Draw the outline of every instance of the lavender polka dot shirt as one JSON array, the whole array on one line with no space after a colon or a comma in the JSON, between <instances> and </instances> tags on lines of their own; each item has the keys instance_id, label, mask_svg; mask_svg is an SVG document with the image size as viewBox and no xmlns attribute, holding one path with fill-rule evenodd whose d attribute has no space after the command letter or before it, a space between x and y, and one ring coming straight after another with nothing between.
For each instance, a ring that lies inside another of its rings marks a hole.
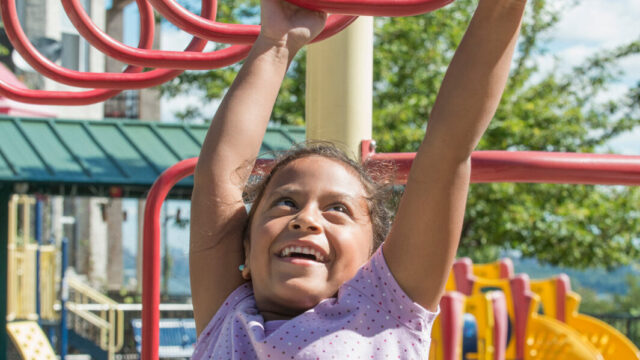
<instances>
[{"instance_id":1,"label":"lavender polka dot shirt","mask_svg":"<svg viewBox=\"0 0 640 360\"><path fill-rule=\"evenodd\" d=\"M380 247L371 258L357 273L354 277L340 287L337 298L325 299L313 308L290 320L265 321L258 312L250 283L245 284L233 291L199 337L192 359L399 359L428 359L431 328L437 314L429 311L412 301L397 284L386 263Z\"/></svg>"}]
</instances>

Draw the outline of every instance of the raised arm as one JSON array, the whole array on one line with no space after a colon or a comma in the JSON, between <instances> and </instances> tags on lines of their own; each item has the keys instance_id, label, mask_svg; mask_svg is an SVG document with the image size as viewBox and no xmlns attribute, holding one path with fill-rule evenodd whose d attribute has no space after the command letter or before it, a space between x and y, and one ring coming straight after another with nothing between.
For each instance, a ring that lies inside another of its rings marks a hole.
<instances>
[{"instance_id":1,"label":"raised arm","mask_svg":"<svg viewBox=\"0 0 640 360\"><path fill-rule=\"evenodd\" d=\"M383 247L385 258L396 280L413 300L431 310L436 310L459 244L470 178L470 156L494 115L504 89L527 0L480 0L477 9L448 69L429 119L426 134L413 163L404 195L402 199L390 234Z\"/></svg>"},{"instance_id":2,"label":"raised arm","mask_svg":"<svg viewBox=\"0 0 640 360\"><path fill-rule=\"evenodd\" d=\"M202 331L228 295L244 281L237 269L243 262L242 232L247 217L242 198L242 190L252 170L253 161L257 157L276 97L290 61L300 48L319 33L325 23L325 14L307 11L278 0L262 0L262 30L244 64L220 105L207 134L199 158L194 176L194 186L191 204L190 273L192 295L197 333Z\"/></svg>"}]
</instances>

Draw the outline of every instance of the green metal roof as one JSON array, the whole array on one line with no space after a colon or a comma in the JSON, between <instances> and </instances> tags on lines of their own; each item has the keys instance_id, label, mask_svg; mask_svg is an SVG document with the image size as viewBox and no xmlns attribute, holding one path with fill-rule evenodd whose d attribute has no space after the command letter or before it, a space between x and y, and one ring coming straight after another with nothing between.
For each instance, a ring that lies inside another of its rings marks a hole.
<instances>
[{"instance_id":1,"label":"green metal roof","mask_svg":"<svg viewBox=\"0 0 640 360\"><path fill-rule=\"evenodd\" d=\"M108 196L110 186L121 186L124 197L139 197L144 195L160 173L180 160L198 156L208 125L174 124L151 122L115 120L91 121L5 117L0 117L0 186L12 186L14 192L47 194ZM301 127L280 126L269 127L260 152L278 151L287 149L294 143L305 141L305 130ZM173 197L188 196L192 185L192 179L185 179L176 186Z\"/></svg>"}]
</instances>

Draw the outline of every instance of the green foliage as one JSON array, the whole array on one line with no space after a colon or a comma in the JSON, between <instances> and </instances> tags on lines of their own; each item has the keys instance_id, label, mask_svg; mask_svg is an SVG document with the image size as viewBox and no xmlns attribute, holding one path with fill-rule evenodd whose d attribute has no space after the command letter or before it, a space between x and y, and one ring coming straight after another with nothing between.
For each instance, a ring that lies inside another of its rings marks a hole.
<instances>
[{"instance_id":1,"label":"green foliage","mask_svg":"<svg viewBox=\"0 0 640 360\"><path fill-rule=\"evenodd\" d=\"M609 296L604 297L598 296L597 292L591 289L587 288L578 288L574 290L581 295L582 300L579 308L579 312L586 314L603 314L618 313L616 305L612 302L612 298Z\"/></svg>"},{"instance_id":2,"label":"green foliage","mask_svg":"<svg viewBox=\"0 0 640 360\"><path fill-rule=\"evenodd\" d=\"M610 268L637 260L640 253L640 211L636 208L640 200L640 191L636 188L589 186L520 184L479 184L472 186L463 230L460 255L470 256L477 262L493 261L503 249L511 249L552 264L581 267L600 266ZM478 149L586 152L602 151L608 140L640 124L640 83L621 96L605 102L599 101L620 77L618 61L640 52L640 40L599 53L567 72L541 70L535 60L546 51L544 46L551 36L551 29L565 9L547 0L530 0L510 80L497 113ZM375 23L374 83L374 112L373 137L377 140L379 152L415 151L423 137L429 115L447 66L473 12L476 0L458 0L443 9L424 15L399 18L376 18ZM303 50L295 60L283 85L273 115L273 122L287 124L303 124L305 71ZM172 95L192 89L203 91L207 99L220 98L231 83L240 65L235 65L225 69L202 72L188 72L163 88L166 94ZM255 16L256 3L245 0L232 0L220 5L219 21L232 22ZM183 117L201 116L194 112Z\"/></svg>"},{"instance_id":3,"label":"green foliage","mask_svg":"<svg viewBox=\"0 0 640 360\"><path fill-rule=\"evenodd\" d=\"M632 316L640 316L640 302L637 301L640 297L640 281L635 277L629 275L626 279L629 287L627 294L623 295L614 295L614 302L617 306L617 311L624 313L630 314Z\"/></svg>"},{"instance_id":4,"label":"green foliage","mask_svg":"<svg viewBox=\"0 0 640 360\"><path fill-rule=\"evenodd\" d=\"M628 289L625 294L615 294L612 296L600 297L594 290L586 288L577 288L576 291L581 295L582 299L580 306L580 312L590 314L605 314L609 313L628 314L631 316L640 316L640 303L637 301L640 296L640 280L630 274L625 279Z\"/></svg>"}]
</instances>

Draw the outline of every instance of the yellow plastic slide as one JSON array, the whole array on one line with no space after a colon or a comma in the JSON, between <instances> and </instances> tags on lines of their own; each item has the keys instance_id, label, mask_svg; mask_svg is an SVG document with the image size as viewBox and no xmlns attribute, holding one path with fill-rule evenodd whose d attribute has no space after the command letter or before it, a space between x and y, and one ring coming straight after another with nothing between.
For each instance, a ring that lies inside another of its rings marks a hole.
<instances>
[{"instance_id":1,"label":"yellow plastic slide","mask_svg":"<svg viewBox=\"0 0 640 360\"><path fill-rule=\"evenodd\" d=\"M15 322L11 322L6 325L8 334L21 356L25 360L56 360L56 355L44 333L36 321L17 321Z\"/></svg>"},{"instance_id":2,"label":"yellow plastic slide","mask_svg":"<svg viewBox=\"0 0 640 360\"><path fill-rule=\"evenodd\" d=\"M640 360L640 350L628 339L616 329L602 321L586 315L578 313L579 304L581 299L579 294L572 291L566 286L567 290L565 295L560 299L557 293L559 287L557 283L563 281L562 276L558 276L554 278L532 281L531 288L533 292L539 295L542 299L544 313L549 316L565 322L570 327L574 329L581 334L582 339L592 344L603 356L605 360ZM560 306L564 306L564 317L559 314L563 313L559 309Z\"/></svg>"},{"instance_id":3,"label":"yellow plastic slide","mask_svg":"<svg viewBox=\"0 0 640 360\"><path fill-rule=\"evenodd\" d=\"M580 296L576 293L570 293L567 297L567 310L568 314L566 322L572 328L577 329L584 339L588 341L596 347L606 360L640 360L640 350L627 338L616 329L604 322L589 316L577 313L580 300Z\"/></svg>"},{"instance_id":4,"label":"yellow plastic slide","mask_svg":"<svg viewBox=\"0 0 640 360\"><path fill-rule=\"evenodd\" d=\"M525 356L523 360L602 360L603 358L596 348L591 345L588 341L584 341L578 332L561 322L546 316L543 316L533 313L529 316L527 328L526 337Z\"/></svg>"},{"instance_id":5,"label":"yellow plastic slide","mask_svg":"<svg viewBox=\"0 0 640 360\"><path fill-rule=\"evenodd\" d=\"M578 313L580 298L579 294L571 291L567 277L566 296L558 297L559 282L563 280L562 277L567 275L561 275L551 278L531 281L531 290L541 298L543 311L546 316L563 322L581 335L582 340L588 342L595 347L606 360L640 360L640 351L632 342L616 329L604 322L592 317ZM473 273L477 276L498 279L509 273L511 264L507 258L500 261L487 264L473 265ZM560 311L559 307L564 307L565 311Z\"/></svg>"}]
</instances>

